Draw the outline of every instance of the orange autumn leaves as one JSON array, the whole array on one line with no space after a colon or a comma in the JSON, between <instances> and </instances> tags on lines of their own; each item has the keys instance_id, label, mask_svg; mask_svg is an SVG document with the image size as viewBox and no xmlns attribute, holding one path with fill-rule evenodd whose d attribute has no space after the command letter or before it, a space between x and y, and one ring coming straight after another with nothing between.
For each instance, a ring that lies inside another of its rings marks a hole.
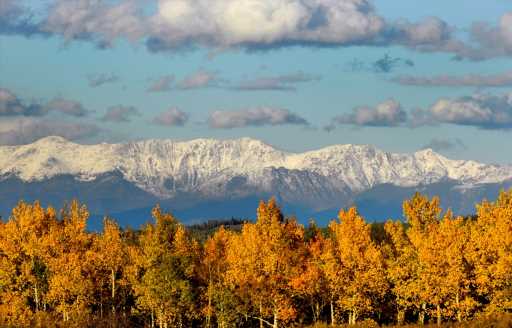
<instances>
[{"instance_id":1,"label":"orange autumn leaves","mask_svg":"<svg viewBox=\"0 0 512 328\"><path fill-rule=\"evenodd\" d=\"M351 324L368 319L383 323L464 321L479 316L512 311L512 192L501 192L497 201L478 204L475 218L454 217L450 211L442 212L438 198L430 199L419 194L404 202L404 222L390 221L385 224L380 235L352 208L340 211L338 218L323 229L313 224L306 228L293 219L285 217L274 199L259 204L256 223L246 222L239 231L220 228L202 244L192 238L187 228L174 217L157 207L152 211L153 221L138 231L122 230L112 220L105 220L103 232L95 233L86 231L87 209L75 202L58 213L54 209L21 202L6 222L0 224L0 317L3 324L20 326L59 321L68 326L92 325L103 320L118 324L166 327L277 327L300 326L320 321Z\"/></svg>"}]
</instances>

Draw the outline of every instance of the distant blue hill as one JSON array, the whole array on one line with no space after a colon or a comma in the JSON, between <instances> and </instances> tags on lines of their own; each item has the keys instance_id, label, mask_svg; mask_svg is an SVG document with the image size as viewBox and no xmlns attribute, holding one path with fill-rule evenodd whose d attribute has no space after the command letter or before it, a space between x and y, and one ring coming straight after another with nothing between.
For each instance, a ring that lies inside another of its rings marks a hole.
<instances>
[{"instance_id":1,"label":"distant blue hill","mask_svg":"<svg viewBox=\"0 0 512 328\"><path fill-rule=\"evenodd\" d=\"M185 224L192 224L213 219L228 219L233 218L254 219L259 201L268 199L274 195L264 194L240 198L201 199L200 195L183 194L176 198L162 200L142 190L126 180L118 173L103 175L92 181L80 181L69 175L64 175L37 182L25 182L15 177L6 178L0 182L0 212L3 218L8 217L12 208L21 200L32 202L38 199L45 206L51 205L60 208L73 199L77 199L88 206L91 213L89 228L93 230L101 229L103 217L108 216L117 220L121 226L136 228L151 220L151 209L158 203L163 209L171 212ZM331 219L336 218L339 209L356 205L359 211L369 222L384 221L390 218L397 219L402 218L402 202L418 191L430 196L439 195L444 208L451 207L456 214L466 215L474 213L474 204L486 198L491 200L496 198L500 190L512 187L511 181L500 184L487 184L472 188L464 188L452 180L438 183L408 188L385 184L376 186L368 191L355 195L350 199L341 199L338 207L319 210L311 209L299 203L290 203L276 196L286 215L296 217L302 223L306 224L311 218L321 225L326 225Z\"/></svg>"}]
</instances>

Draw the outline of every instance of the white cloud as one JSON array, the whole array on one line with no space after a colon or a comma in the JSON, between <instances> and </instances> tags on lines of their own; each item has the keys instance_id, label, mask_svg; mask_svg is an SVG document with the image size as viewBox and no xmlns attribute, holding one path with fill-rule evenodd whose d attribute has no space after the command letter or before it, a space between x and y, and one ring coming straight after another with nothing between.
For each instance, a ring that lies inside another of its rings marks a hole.
<instances>
[{"instance_id":1,"label":"white cloud","mask_svg":"<svg viewBox=\"0 0 512 328\"><path fill-rule=\"evenodd\" d=\"M275 76L262 77L240 81L239 83L232 87L232 89L242 91L260 91L264 90L271 91L296 91L296 85L300 83L304 83L321 80L321 77L317 75L307 74L303 72L299 71L299 72Z\"/></svg>"},{"instance_id":2,"label":"white cloud","mask_svg":"<svg viewBox=\"0 0 512 328\"><path fill-rule=\"evenodd\" d=\"M226 129L239 128L251 126L263 126L268 125L272 126L289 124L294 125L301 125L305 126L309 125L308 121L300 116L286 109L267 107L259 107L235 111L219 110L212 113L209 118L208 123L211 128L220 129Z\"/></svg>"},{"instance_id":3,"label":"white cloud","mask_svg":"<svg viewBox=\"0 0 512 328\"><path fill-rule=\"evenodd\" d=\"M187 123L189 119L189 115L182 111L177 108L171 108L156 116L153 120L153 124L161 125L166 126L183 126Z\"/></svg>"},{"instance_id":4,"label":"white cloud","mask_svg":"<svg viewBox=\"0 0 512 328\"><path fill-rule=\"evenodd\" d=\"M171 90L175 79L174 75L166 75L153 80L151 84L147 90L149 92L166 92Z\"/></svg>"},{"instance_id":5,"label":"white cloud","mask_svg":"<svg viewBox=\"0 0 512 328\"><path fill-rule=\"evenodd\" d=\"M88 85L93 88L101 86L105 84L113 83L118 82L120 78L116 74L110 73L112 74L106 74L92 75L88 77Z\"/></svg>"},{"instance_id":6,"label":"white cloud","mask_svg":"<svg viewBox=\"0 0 512 328\"><path fill-rule=\"evenodd\" d=\"M31 143L41 138L49 136L60 136L69 140L78 141L96 137L103 131L100 128L92 124L50 121L45 119L35 118L21 117L0 121L0 145L14 145Z\"/></svg>"},{"instance_id":7,"label":"white cloud","mask_svg":"<svg viewBox=\"0 0 512 328\"><path fill-rule=\"evenodd\" d=\"M354 108L350 114L344 114L336 117L323 129L329 132L335 129L337 125L347 125L362 126L385 127L406 126L413 128L424 126L443 124L450 124L464 126L471 126L487 130L512 129L512 92L500 95L480 94L452 99L448 98L440 98L428 109L417 108L406 112L397 101L390 99L374 107L362 106Z\"/></svg>"},{"instance_id":8,"label":"white cloud","mask_svg":"<svg viewBox=\"0 0 512 328\"><path fill-rule=\"evenodd\" d=\"M27 36L31 36L35 34L44 34L40 29L38 25L32 22L32 18L33 14L23 1L17 0L2 0L0 3L0 34L17 34Z\"/></svg>"},{"instance_id":9,"label":"white cloud","mask_svg":"<svg viewBox=\"0 0 512 328\"><path fill-rule=\"evenodd\" d=\"M75 39L92 39L102 46L108 46L115 40L119 38L123 38L133 41L140 40L147 32L146 24L142 13L141 2L134 0L126 0L110 2L94 0L55 0L51 7L47 18L42 24L41 29L46 32L57 34L63 36L65 40L69 41Z\"/></svg>"},{"instance_id":10,"label":"white cloud","mask_svg":"<svg viewBox=\"0 0 512 328\"><path fill-rule=\"evenodd\" d=\"M7 19L10 17L16 17L20 14L22 9L19 5L16 0L2 0L2 2L0 2L0 17L4 17L2 18Z\"/></svg>"},{"instance_id":11,"label":"white cloud","mask_svg":"<svg viewBox=\"0 0 512 328\"><path fill-rule=\"evenodd\" d=\"M185 90L197 89L201 88L214 87L219 85L220 81L217 73L203 70L198 70L200 71L195 72L178 82L176 86L178 89Z\"/></svg>"},{"instance_id":12,"label":"white cloud","mask_svg":"<svg viewBox=\"0 0 512 328\"><path fill-rule=\"evenodd\" d=\"M130 122L132 117L136 116L140 116L139 111L135 107L131 106L123 106L119 105L108 108L106 112L100 120L106 122L121 123Z\"/></svg>"},{"instance_id":13,"label":"white cloud","mask_svg":"<svg viewBox=\"0 0 512 328\"><path fill-rule=\"evenodd\" d=\"M85 108L80 102L60 97L55 98L46 103L31 101L33 102L25 102L10 90L4 88L0 88L0 116L43 116L52 112L56 112L70 116L81 117L88 115L91 112Z\"/></svg>"},{"instance_id":14,"label":"white cloud","mask_svg":"<svg viewBox=\"0 0 512 328\"><path fill-rule=\"evenodd\" d=\"M460 50L457 54L459 58L468 58L472 60L482 60L495 57L509 56L512 55L512 10L502 15L498 22L495 26L482 22L474 23L471 28L470 35L473 43L467 45Z\"/></svg>"},{"instance_id":15,"label":"white cloud","mask_svg":"<svg viewBox=\"0 0 512 328\"><path fill-rule=\"evenodd\" d=\"M386 127L397 126L406 122L407 118L407 113L402 108L399 102L393 99L389 99L381 103L374 107L362 106L354 108L350 114L346 114L335 117L332 123L327 126L325 130L329 131L333 129L336 124L362 126Z\"/></svg>"},{"instance_id":16,"label":"white cloud","mask_svg":"<svg viewBox=\"0 0 512 328\"><path fill-rule=\"evenodd\" d=\"M153 80L150 86L148 87L147 92L165 92L173 90L189 90L206 88L215 87L219 87L222 82L217 73L201 69L184 77L181 80L177 81L174 75L165 75Z\"/></svg>"},{"instance_id":17,"label":"white cloud","mask_svg":"<svg viewBox=\"0 0 512 328\"><path fill-rule=\"evenodd\" d=\"M26 104L16 95L11 91L4 88L0 88L0 116L41 116L47 114L47 109L38 103L34 103Z\"/></svg>"},{"instance_id":18,"label":"white cloud","mask_svg":"<svg viewBox=\"0 0 512 328\"><path fill-rule=\"evenodd\" d=\"M402 44L409 47L420 47L424 50L433 51L440 48L447 49L451 47L451 28L444 22L435 18L430 18L417 24L404 21L393 23L387 22L377 13L369 0L193 0L157 0L155 11L149 14L146 1L128 0L107 1L89 0L55 0L47 17L40 25L42 31L63 36L65 40L92 40L102 47L110 46L116 39L127 39L133 42L145 41L149 49L153 51L174 50L199 46L220 50L229 48L264 49L297 45L317 47L322 46L379 45Z\"/></svg>"},{"instance_id":19,"label":"white cloud","mask_svg":"<svg viewBox=\"0 0 512 328\"><path fill-rule=\"evenodd\" d=\"M492 95L488 94L480 95L475 95L468 97L464 97L456 99L439 99L429 110L428 112L435 122L478 127L484 129L508 129L512 128L512 93L501 95Z\"/></svg>"},{"instance_id":20,"label":"white cloud","mask_svg":"<svg viewBox=\"0 0 512 328\"><path fill-rule=\"evenodd\" d=\"M468 58L472 60L481 60L494 57L512 55L512 12L505 13L495 25L475 22L469 31L470 41L455 36L455 29L438 17L430 17L418 22L410 22L404 19L396 21L385 20L375 9L369 0L148 0L54 0L43 20L34 22L32 13L26 8L21 8L12 0L3 0L0 9L0 33L30 35L36 34L61 35L66 41L77 40L90 40L102 47L111 46L117 39L125 39L134 43L145 42L150 51L173 51L198 47L211 48L216 51L227 49L244 49L248 50L269 49L296 45L314 47L337 47L357 45L384 46L400 45L420 51L453 53L457 58Z\"/></svg>"},{"instance_id":21,"label":"white cloud","mask_svg":"<svg viewBox=\"0 0 512 328\"><path fill-rule=\"evenodd\" d=\"M194 1L176 0L160 0L157 15L153 17L153 36L158 39L158 46L171 48L191 42L221 48L244 46L276 46L290 44L312 43L337 44L353 43L371 39L381 31L384 26L384 20L376 15L370 3L365 0L311 0L307 1L289 0L219 0L215 1L201 0Z\"/></svg>"},{"instance_id":22,"label":"white cloud","mask_svg":"<svg viewBox=\"0 0 512 328\"><path fill-rule=\"evenodd\" d=\"M512 71L491 75L484 75L472 74L460 76L442 75L431 77L407 76L400 76L392 79L393 82L403 85L435 87L443 87L441 86L454 87L464 86L473 87L499 87L512 86Z\"/></svg>"},{"instance_id":23,"label":"white cloud","mask_svg":"<svg viewBox=\"0 0 512 328\"><path fill-rule=\"evenodd\" d=\"M88 110L79 102L72 100L62 98L58 97L60 98L55 98L46 104L45 106L48 112L55 111L65 114L70 116L81 117L85 116L89 114L89 110Z\"/></svg>"}]
</instances>

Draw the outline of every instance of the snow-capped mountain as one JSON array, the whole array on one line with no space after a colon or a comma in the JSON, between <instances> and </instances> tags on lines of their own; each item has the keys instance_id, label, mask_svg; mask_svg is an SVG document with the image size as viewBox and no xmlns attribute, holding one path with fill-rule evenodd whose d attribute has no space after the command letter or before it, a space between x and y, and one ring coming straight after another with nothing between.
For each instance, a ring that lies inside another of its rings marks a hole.
<instances>
[{"instance_id":1,"label":"snow-capped mountain","mask_svg":"<svg viewBox=\"0 0 512 328\"><path fill-rule=\"evenodd\" d=\"M205 200L239 199L277 195L282 202L322 210L343 206L379 186L412 189L450 181L460 193L485 185L506 183L512 179L512 167L484 164L472 161L450 160L430 150L425 150L411 154L388 153L367 145L338 145L303 153L284 152L257 140L246 138L231 140L198 139L190 141L154 140L116 144L79 145L58 137L47 137L29 145L0 147L0 189L8 181L18 180L18 184L38 184L64 177L71 177L75 184L94 184L108 176L115 176L117 180L129 184L157 200L181 199L185 196Z\"/></svg>"}]
</instances>

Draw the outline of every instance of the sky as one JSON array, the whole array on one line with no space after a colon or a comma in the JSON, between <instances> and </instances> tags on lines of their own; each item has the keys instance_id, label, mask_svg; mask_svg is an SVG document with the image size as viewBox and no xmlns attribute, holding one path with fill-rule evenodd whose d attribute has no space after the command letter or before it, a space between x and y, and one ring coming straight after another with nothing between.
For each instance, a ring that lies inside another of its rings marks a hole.
<instances>
[{"instance_id":1,"label":"sky","mask_svg":"<svg viewBox=\"0 0 512 328\"><path fill-rule=\"evenodd\" d=\"M411 152L431 148L450 158L476 160L488 163L512 163L512 152L506 150L512 145L512 3L507 0L435 0L420 2L404 0L21 0L0 0L0 145L25 144L49 135L59 135L78 143L121 142L151 138L189 139L255 137L284 150L300 152L337 144L371 144L386 151Z\"/></svg>"}]
</instances>

